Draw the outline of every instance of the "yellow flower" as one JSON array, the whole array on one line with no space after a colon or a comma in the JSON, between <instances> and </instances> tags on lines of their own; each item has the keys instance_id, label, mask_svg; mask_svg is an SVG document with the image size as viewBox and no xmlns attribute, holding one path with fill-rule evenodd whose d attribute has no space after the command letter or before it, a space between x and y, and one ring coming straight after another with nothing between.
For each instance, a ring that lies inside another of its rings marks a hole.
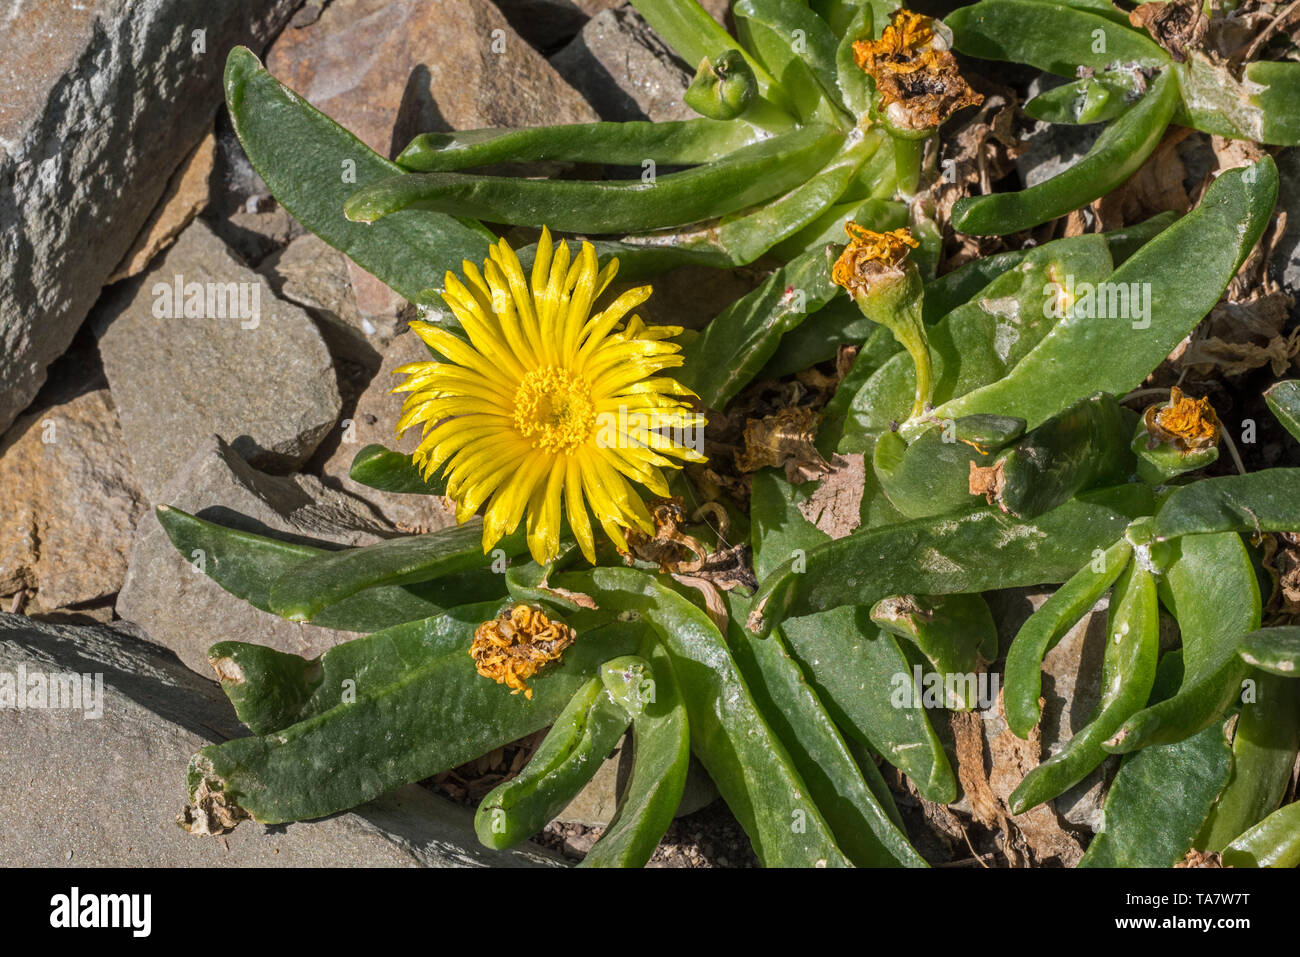
<instances>
[{"instance_id":1,"label":"yellow flower","mask_svg":"<svg viewBox=\"0 0 1300 957\"><path fill-rule=\"evenodd\" d=\"M594 303L617 274L617 259L600 271L593 245L585 242L573 262L566 242L554 243L544 228L528 281L515 254L503 239L491 248L482 272L470 261L463 262L464 282L448 271L443 297L463 328L467 339L429 322L411 322L412 328L445 362L413 362L394 371L408 377L394 392L409 392L396 432L422 424L424 436L413 457L427 478L443 467L459 523L484 509L483 551L525 522L531 555L542 564L558 555L562 513L588 561L596 560L588 506L611 540L626 551L625 527L653 533L653 523L633 481L660 497L670 494L662 469L705 459L697 450L704 423L683 398L695 395L672 378L655 374L682 363L679 345L666 341L682 332L680 327L648 326L635 314L623 319L652 294L649 285L627 290L593 315Z\"/></svg>"}]
</instances>

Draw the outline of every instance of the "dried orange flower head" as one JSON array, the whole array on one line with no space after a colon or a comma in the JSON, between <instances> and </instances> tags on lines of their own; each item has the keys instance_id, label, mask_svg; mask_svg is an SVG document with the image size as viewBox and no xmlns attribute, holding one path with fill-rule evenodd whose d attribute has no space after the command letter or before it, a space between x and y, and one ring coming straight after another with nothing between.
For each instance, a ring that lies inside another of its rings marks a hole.
<instances>
[{"instance_id":1,"label":"dried orange flower head","mask_svg":"<svg viewBox=\"0 0 1300 957\"><path fill-rule=\"evenodd\" d=\"M1182 453L1201 451L1217 444L1219 436L1219 420L1207 397L1194 399L1184 395L1178 387L1174 386L1171 391L1169 404L1162 406L1154 406L1148 409L1145 417L1148 432L1154 440L1173 443Z\"/></svg>"},{"instance_id":2,"label":"dried orange flower head","mask_svg":"<svg viewBox=\"0 0 1300 957\"><path fill-rule=\"evenodd\" d=\"M551 621L541 609L522 603L502 611L497 617L478 626L470 650L478 674L510 687L512 695L522 691L530 701L534 693L525 683L549 662L559 660L563 651L577 639L576 631L561 622Z\"/></svg>"},{"instance_id":3,"label":"dried orange flower head","mask_svg":"<svg viewBox=\"0 0 1300 957\"><path fill-rule=\"evenodd\" d=\"M917 248L919 244L905 227L886 232L875 232L850 221L844 225L850 241L832 267L832 281L853 294L864 292L874 283L885 278L900 276L911 249Z\"/></svg>"},{"instance_id":4,"label":"dried orange flower head","mask_svg":"<svg viewBox=\"0 0 1300 957\"><path fill-rule=\"evenodd\" d=\"M888 122L898 129L916 131L935 128L962 107L983 103L983 96L974 91L960 74L955 57L950 51L947 31L936 27L935 19L903 9L896 11L879 39L856 41L853 45L854 59L858 66L871 76L880 95L879 106Z\"/></svg>"}]
</instances>

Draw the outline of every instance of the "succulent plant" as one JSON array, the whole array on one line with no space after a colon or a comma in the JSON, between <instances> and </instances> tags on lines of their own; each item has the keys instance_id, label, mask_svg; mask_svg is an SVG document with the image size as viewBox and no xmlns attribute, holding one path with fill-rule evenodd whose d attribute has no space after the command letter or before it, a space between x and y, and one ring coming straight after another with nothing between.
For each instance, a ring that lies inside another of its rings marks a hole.
<instances>
[{"instance_id":1,"label":"succulent plant","mask_svg":"<svg viewBox=\"0 0 1300 957\"><path fill-rule=\"evenodd\" d=\"M1101 597L1111 594L1101 701L1091 719L1019 784L1009 810L1018 815L1060 795L1114 754L1124 755L1084 865L1172 866L1194 848L1243 864L1295 864L1294 805L1279 810L1300 739L1296 628L1263 627L1257 548L1261 535L1300 531L1300 468L1202 478L1227 436L1208 401L1171 390L1139 412L1140 385L1212 309L1271 221L1279 180L1271 158L1221 173L1190 214L999 253L936 277L923 261L927 227L894 201L946 109L970 100L938 23L887 6L741 0L734 41L691 1L642 0L641 13L698 71L687 97L702 121L440 134L418 138L395 165L381 160L273 80L246 51L231 54L226 85L236 128L271 189L304 223L427 309L419 333L439 355L403 369L410 398L398 427L421 427L424 441L414 458L372 445L356 455L351 478L384 491L453 498L459 526L331 551L249 534L161 505L157 517L181 554L205 553L204 571L229 592L272 614L357 634L313 660L238 641L214 645L210 659L250 736L204 748L191 761L185 827L216 833L249 816L270 824L331 815L549 728L526 768L482 800L475 829L488 847L510 847L537 833L578 791L629 728L636 762L614 818L584 863L632 867L647 862L678 807L694 753L768 866L922 866L876 762L892 764L931 802L954 802L959 784L931 716L988 706L968 682L1005 655L1005 715L1012 733L1030 738L1041 720L1042 658ZM678 351L675 328L649 327L631 312L650 293L635 289L600 307L619 254L637 275L680 262L747 262L771 250L791 256ZM721 445L693 447L672 430L725 423L727 406L761 377L787 375L835 356L843 344L858 349L819 411L795 404L747 427L733 470ZM511 179L458 172L501 159L641 160L693 165L648 185ZM550 234L520 256L467 218L617 235L721 219L707 230L584 244L576 255ZM1120 29L1100 6L989 0L954 16L958 46L972 41L983 8L1026 7L1031 41L1046 50L1050 16L1082 14ZM1002 649L987 590L1060 585ZM1286 381L1265 397L1281 423L1300 440L1300 392ZM1185 71L1166 66L1144 98L1172 117ZM933 708L899 703L920 679L940 679ZM1160 607L1178 622L1182 647L1160 655ZM1183 776L1177 801L1152 796L1174 773ZM621 424L599 434L599 413Z\"/></svg>"}]
</instances>

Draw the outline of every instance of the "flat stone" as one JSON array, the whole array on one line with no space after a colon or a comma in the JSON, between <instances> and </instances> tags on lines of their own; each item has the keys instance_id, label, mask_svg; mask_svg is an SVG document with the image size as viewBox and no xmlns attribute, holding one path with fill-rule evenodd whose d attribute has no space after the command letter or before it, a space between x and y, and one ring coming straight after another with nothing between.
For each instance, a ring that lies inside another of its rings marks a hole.
<instances>
[{"instance_id":1,"label":"flat stone","mask_svg":"<svg viewBox=\"0 0 1300 957\"><path fill-rule=\"evenodd\" d=\"M138 521L146 506L143 494L132 475L130 458L121 435L117 414L108 390L100 387L18 419L0 444L0 492L5 504L0 511L0 596L26 589L37 593L33 602L46 610L90 602L116 594L125 578L131 541Z\"/></svg>"},{"instance_id":2,"label":"flat stone","mask_svg":"<svg viewBox=\"0 0 1300 957\"><path fill-rule=\"evenodd\" d=\"M309 26L285 30L268 51L267 66L272 73L383 156L395 156L417 132L584 122L598 119L589 106L511 26L504 15L488 0L333 0Z\"/></svg>"},{"instance_id":3,"label":"flat stone","mask_svg":"<svg viewBox=\"0 0 1300 957\"><path fill-rule=\"evenodd\" d=\"M221 79L226 51L240 43L260 49L287 19L301 0L237 0L203 4L180 0L98 0L92 3L9 3L0 39L0 182L6 185L0 200L0 432L4 431L36 395L49 364L66 349L108 279L132 245L166 189L171 174L207 132L222 98Z\"/></svg>"},{"instance_id":4,"label":"flat stone","mask_svg":"<svg viewBox=\"0 0 1300 957\"><path fill-rule=\"evenodd\" d=\"M375 370L381 361L380 353L405 325L397 314L391 312L391 304L386 303L381 307L385 317L377 320L361 312L354 294L350 259L311 233L297 238L281 251L272 254L260 268L278 295L305 308L316 319L333 355L348 358Z\"/></svg>"},{"instance_id":5,"label":"flat stone","mask_svg":"<svg viewBox=\"0 0 1300 957\"><path fill-rule=\"evenodd\" d=\"M351 418L351 426L342 432L342 439L321 467L324 481L368 502L393 526L407 532L433 531L454 524L454 514L442 497L382 492L357 483L347 476L356 453L369 444L377 443L410 455L418 445L422 434L419 427L408 430L400 439L394 433L394 427L400 416L406 393L390 394L390 390L403 381L403 377L393 375L394 369L411 362L429 361L431 356L427 346L413 332L406 330L397 335L384 351L380 369L360 396Z\"/></svg>"},{"instance_id":6,"label":"flat stone","mask_svg":"<svg viewBox=\"0 0 1300 957\"><path fill-rule=\"evenodd\" d=\"M697 118L697 114L682 102L682 96L690 84L692 74L629 4L596 14L569 44L551 58L551 64L586 97L603 119L612 121L645 120L665 121Z\"/></svg>"},{"instance_id":7,"label":"flat stone","mask_svg":"<svg viewBox=\"0 0 1300 957\"><path fill-rule=\"evenodd\" d=\"M109 279L109 283L134 276L144 271L157 254L170 245L180 233L210 201L210 178L214 168L216 145L215 135L210 131L173 174L161 199L130 249Z\"/></svg>"},{"instance_id":8,"label":"flat stone","mask_svg":"<svg viewBox=\"0 0 1300 957\"><path fill-rule=\"evenodd\" d=\"M470 813L413 784L341 816L268 828L247 820L220 839L187 835L174 822L186 801L186 769L190 756L203 746L246 734L215 682L190 672L173 654L147 641L140 633L100 626L74 626L39 623L22 616L0 613L0 675L57 675L102 676L100 707L80 708L31 708L0 711L5 737L5 760L0 763L0 793L4 793L9 826L0 829L0 857L8 866L153 867L222 866L327 867L350 866L536 866L556 863L540 848L498 853L481 848L474 835Z\"/></svg>"},{"instance_id":9,"label":"flat stone","mask_svg":"<svg viewBox=\"0 0 1300 957\"><path fill-rule=\"evenodd\" d=\"M152 512L142 519L132 545L127 576L116 605L117 614L145 628L153 640L173 650L192 670L208 675L207 648L220 640L242 640L266 645L311 658L355 634L295 623L258 609L222 589L175 549ZM366 545L393 533L363 502L324 486L311 475L271 476L254 470L227 443L211 435L174 476L157 501L224 525L311 545Z\"/></svg>"},{"instance_id":10,"label":"flat stone","mask_svg":"<svg viewBox=\"0 0 1300 957\"><path fill-rule=\"evenodd\" d=\"M240 264L202 221L192 223L153 271L117 295L110 295L97 319L101 353L137 478L153 502L173 473L210 434L219 434L256 466L288 471L305 461L337 420L341 403L329 351L309 316L299 307L277 299L263 278ZM201 304L175 295L176 285L203 284L207 294ZM237 293L219 301L212 293L233 292ZM200 316L183 315L195 304Z\"/></svg>"}]
</instances>

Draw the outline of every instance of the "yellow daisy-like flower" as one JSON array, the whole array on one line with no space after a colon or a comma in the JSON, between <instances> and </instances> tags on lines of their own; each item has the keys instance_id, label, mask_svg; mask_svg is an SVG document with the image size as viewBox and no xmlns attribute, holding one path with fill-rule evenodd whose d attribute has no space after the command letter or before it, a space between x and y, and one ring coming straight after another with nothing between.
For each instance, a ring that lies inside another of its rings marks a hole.
<instances>
[{"instance_id":1,"label":"yellow daisy-like flower","mask_svg":"<svg viewBox=\"0 0 1300 957\"><path fill-rule=\"evenodd\" d=\"M699 450L704 421L683 399L695 394L659 371L681 365L680 345L666 341L682 332L680 327L648 326L632 311L649 297L652 288L644 285L622 293L600 312L593 306L617 273L617 259L599 270L593 245L584 242L573 261L567 242L554 243L544 228L529 279L504 239L491 248L481 273L473 262L463 262L464 282L448 271L443 297L465 331L467 340L429 322L411 322L413 330L447 362L413 362L394 371L408 377L394 392L409 392L396 432L422 424L424 436L413 457L426 478L444 467L459 523L484 509L484 552L526 520L528 549L541 564L558 555L562 513L588 561L596 560L588 506L611 540L626 551L626 527L653 533L653 521L633 481L664 498L670 493L662 469L705 459Z\"/></svg>"}]
</instances>

